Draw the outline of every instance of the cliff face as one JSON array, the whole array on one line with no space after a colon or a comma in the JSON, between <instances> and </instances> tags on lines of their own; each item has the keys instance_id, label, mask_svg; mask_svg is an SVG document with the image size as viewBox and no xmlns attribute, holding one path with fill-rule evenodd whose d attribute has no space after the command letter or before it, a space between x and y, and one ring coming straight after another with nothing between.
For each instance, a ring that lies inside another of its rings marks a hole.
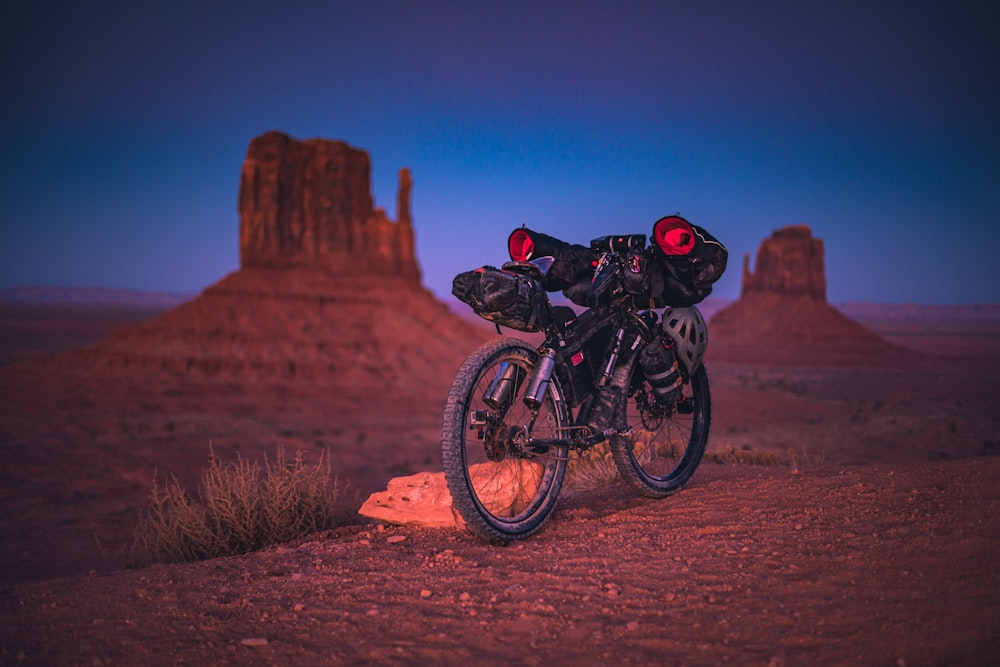
<instances>
[{"instance_id":1,"label":"cliff face","mask_svg":"<svg viewBox=\"0 0 1000 667\"><path fill-rule=\"evenodd\" d=\"M757 253L756 271L750 272L748 254L744 258L742 295L757 292L770 292L787 295L807 295L816 299L826 302L826 287L823 243L821 239L813 238L809 226L797 225L778 230L762 242Z\"/></svg>"},{"instance_id":2,"label":"cliff face","mask_svg":"<svg viewBox=\"0 0 1000 667\"><path fill-rule=\"evenodd\" d=\"M281 132L269 132L252 140L243 165L239 198L241 266L245 268L283 268L295 266L314 266L332 272L369 272L420 279L420 272L416 260L410 206L412 179L408 169L400 169L396 221L390 220L383 209L374 207L370 184L371 161L367 152L354 148L343 142L322 139L296 140Z\"/></svg>"}]
</instances>

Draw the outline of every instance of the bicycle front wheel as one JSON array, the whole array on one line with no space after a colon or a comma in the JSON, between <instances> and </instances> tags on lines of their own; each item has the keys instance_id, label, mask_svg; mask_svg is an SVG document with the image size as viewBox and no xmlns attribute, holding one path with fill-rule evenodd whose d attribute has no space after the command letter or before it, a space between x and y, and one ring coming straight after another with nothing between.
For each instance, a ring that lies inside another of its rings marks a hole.
<instances>
[{"instance_id":1,"label":"bicycle front wheel","mask_svg":"<svg viewBox=\"0 0 1000 667\"><path fill-rule=\"evenodd\" d=\"M496 544L527 537L538 531L555 508L566 470L568 446L535 446L531 439L557 439L570 420L557 378L553 376L544 400L536 415L522 401L524 391L539 356L537 351L525 342L515 338L499 338L487 343L471 355L460 368L449 392L442 424L442 455L445 475L454 506L472 531Z\"/></svg>"}]
</instances>

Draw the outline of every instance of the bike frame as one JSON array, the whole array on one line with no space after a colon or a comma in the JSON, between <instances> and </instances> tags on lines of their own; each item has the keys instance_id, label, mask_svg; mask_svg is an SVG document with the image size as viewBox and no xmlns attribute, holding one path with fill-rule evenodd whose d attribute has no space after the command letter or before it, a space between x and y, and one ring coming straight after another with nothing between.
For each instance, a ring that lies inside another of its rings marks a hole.
<instances>
[{"instance_id":1,"label":"bike frame","mask_svg":"<svg viewBox=\"0 0 1000 667\"><path fill-rule=\"evenodd\" d=\"M635 352L643 344L652 340L654 334L649 325L639 314L628 294L614 299L609 305L590 308L578 317L571 339L567 340L565 333L551 318L551 303L545 303L545 340L539 347L540 358L551 361L536 364L529 378L523 401L531 412L533 418L519 429L520 446L536 452L553 447L569 446L579 451L588 449L614 436L627 436L632 432L630 427L609 427L596 432L582 423L582 418L587 415L594 397L593 389L608 386L616 377L628 382L637 358ZM571 438L533 438L530 434L553 373L562 380L570 377L566 369L572 366L574 356L580 354L595 337L610 329L614 330L600 366L600 376L591 384L584 398L578 397L570 411L577 410L572 426L562 428L573 432ZM514 270L528 268L519 262L517 267L504 266ZM534 271L529 267L524 273L530 276ZM620 386L623 393L629 390L629 386ZM626 360L622 366L623 353Z\"/></svg>"}]
</instances>

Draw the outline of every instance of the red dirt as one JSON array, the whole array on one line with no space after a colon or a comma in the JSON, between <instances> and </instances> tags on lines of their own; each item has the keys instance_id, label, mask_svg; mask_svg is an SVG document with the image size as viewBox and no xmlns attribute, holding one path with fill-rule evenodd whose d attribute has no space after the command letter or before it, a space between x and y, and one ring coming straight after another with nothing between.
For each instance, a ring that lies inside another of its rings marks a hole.
<instances>
[{"instance_id":1,"label":"red dirt","mask_svg":"<svg viewBox=\"0 0 1000 667\"><path fill-rule=\"evenodd\" d=\"M994 565L1000 550L999 499L996 488L1000 458L943 463L814 470L793 475L788 468L705 466L682 494L658 501L637 498L620 487L569 498L544 532L530 540L496 548L456 530L378 528L319 535L243 557L22 584L2 589L3 663L31 665L274 665L450 664L793 665L989 665L1000 650L1000 575Z\"/></svg>"},{"instance_id":2,"label":"red dirt","mask_svg":"<svg viewBox=\"0 0 1000 667\"><path fill-rule=\"evenodd\" d=\"M715 420L710 448L795 454L800 475L787 466L702 466L687 489L662 501L643 500L620 486L567 496L545 531L525 542L494 548L461 531L360 526L239 557L126 572L94 539L112 551L125 543L156 468L192 485L207 461L209 443L220 455L259 458L279 444L312 452L330 448L338 472L366 494L393 476L439 467L438 434L445 368L424 393L395 392L388 407L372 387L351 390L317 379L215 377L143 368L73 369L60 359L13 365L0 370L0 529L2 553L0 664L54 665L279 664L761 664L992 665L1000 647L998 478L997 438L1000 419L1000 337L993 328L970 339L935 327L932 337L960 343L937 355L917 328L899 328L893 341L921 351L905 364L874 368L835 365L836 357L785 367L710 357Z\"/></svg>"}]
</instances>

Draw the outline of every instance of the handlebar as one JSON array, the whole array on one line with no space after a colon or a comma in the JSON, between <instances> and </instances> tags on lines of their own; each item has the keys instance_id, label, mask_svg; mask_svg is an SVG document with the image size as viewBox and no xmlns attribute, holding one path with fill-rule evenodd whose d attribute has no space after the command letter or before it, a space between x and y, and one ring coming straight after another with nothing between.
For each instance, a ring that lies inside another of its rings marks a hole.
<instances>
[{"instance_id":1,"label":"handlebar","mask_svg":"<svg viewBox=\"0 0 1000 667\"><path fill-rule=\"evenodd\" d=\"M641 251L645 248L647 237L643 234L629 234L631 235L609 236L603 236L591 240L590 246L593 251L601 253L612 252L634 252Z\"/></svg>"}]
</instances>

